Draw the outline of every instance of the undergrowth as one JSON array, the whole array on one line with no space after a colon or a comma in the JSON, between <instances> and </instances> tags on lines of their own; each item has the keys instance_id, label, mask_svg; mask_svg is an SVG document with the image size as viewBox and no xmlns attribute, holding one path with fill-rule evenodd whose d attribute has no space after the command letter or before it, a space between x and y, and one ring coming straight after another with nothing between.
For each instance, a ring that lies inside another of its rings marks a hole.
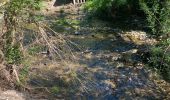
<instances>
[{"instance_id":1,"label":"undergrowth","mask_svg":"<svg viewBox=\"0 0 170 100\"><path fill-rule=\"evenodd\" d=\"M155 69L159 71L157 72L160 73L163 77L165 80L170 81L170 65L169 67L170 63L170 38L167 39L162 41L158 44L155 46L151 48L151 57L149 59L150 66Z\"/></svg>"},{"instance_id":2,"label":"undergrowth","mask_svg":"<svg viewBox=\"0 0 170 100\"><path fill-rule=\"evenodd\" d=\"M5 23L4 26L6 27L6 31L3 36L3 39L7 41L4 41L4 46L2 51L4 52L6 58L8 63L16 64L17 63L21 63L21 58L23 58L22 51L23 46L22 43L23 39L23 35L22 22L27 22L29 17L33 12L33 11L41 9L40 8L40 0L12 0L6 5L4 13L4 19Z\"/></svg>"},{"instance_id":3,"label":"undergrowth","mask_svg":"<svg viewBox=\"0 0 170 100\"><path fill-rule=\"evenodd\" d=\"M99 18L105 18L105 20L109 18L110 19L121 16L125 16L125 17L135 12L138 12L140 10L139 7L139 1L137 0L91 0L87 1L87 2L84 7L86 11L90 12L87 14L90 14L90 16L97 16Z\"/></svg>"},{"instance_id":4,"label":"undergrowth","mask_svg":"<svg viewBox=\"0 0 170 100\"><path fill-rule=\"evenodd\" d=\"M159 37L163 37L167 38L168 33L169 35L170 29L170 25L169 27L170 21L170 4L169 0L151 0L149 1L145 0L141 0L140 3L141 9L145 12L146 16L146 20L148 21L148 25L152 31L152 36L157 38Z\"/></svg>"},{"instance_id":5,"label":"undergrowth","mask_svg":"<svg viewBox=\"0 0 170 100\"><path fill-rule=\"evenodd\" d=\"M159 40L159 43L152 48L151 49L150 54L149 63L152 68L157 70L163 77L165 80L170 81L170 53L169 49L170 45L170 40L169 36L170 28L170 4L169 0L151 0L149 1L145 0L141 0L140 3L142 9L145 13L146 15L146 19L148 23L148 27L153 31L151 32L150 32L152 37L154 37Z\"/></svg>"}]
</instances>

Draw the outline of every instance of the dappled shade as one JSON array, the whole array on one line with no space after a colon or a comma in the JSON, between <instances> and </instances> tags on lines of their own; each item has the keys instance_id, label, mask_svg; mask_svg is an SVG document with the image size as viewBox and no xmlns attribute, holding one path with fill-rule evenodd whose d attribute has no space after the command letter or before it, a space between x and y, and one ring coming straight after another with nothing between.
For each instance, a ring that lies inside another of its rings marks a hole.
<instances>
[{"instance_id":1,"label":"dappled shade","mask_svg":"<svg viewBox=\"0 0 170 100\"><path fill-rule=\"evenodd\" d=\"M73 0L56 0L53 6L59 6L71 3L73 3Z\"/></svg>"}]
</instances>

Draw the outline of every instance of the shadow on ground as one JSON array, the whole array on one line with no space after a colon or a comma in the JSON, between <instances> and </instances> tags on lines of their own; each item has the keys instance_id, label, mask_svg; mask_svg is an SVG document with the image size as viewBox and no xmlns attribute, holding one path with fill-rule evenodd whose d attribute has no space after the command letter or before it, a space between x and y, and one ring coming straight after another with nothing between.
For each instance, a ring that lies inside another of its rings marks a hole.
<instances>
[{"instance_id":1,"label":"shadow on ground","mask_svg":"<svg viewBox=\"0 0 170 100\"><path fill-rule=\"evenodd\" d=\"M65 4L73 3L73 0L56 0L53 6L56 6L54 7L58 6L67 5Z\"/></svg>"}]
</instances>

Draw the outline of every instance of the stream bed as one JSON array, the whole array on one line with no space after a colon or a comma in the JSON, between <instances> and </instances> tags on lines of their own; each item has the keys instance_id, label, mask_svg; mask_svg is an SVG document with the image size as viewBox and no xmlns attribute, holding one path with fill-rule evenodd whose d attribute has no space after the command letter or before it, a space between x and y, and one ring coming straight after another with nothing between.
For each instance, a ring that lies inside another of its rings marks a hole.
<instances>
[{"instance_id":1,"label":"stream bed","mask_svg":"<svg viewBox=\"0 0 170 100\"><path fill-rule=\"evenodd\" d=\"M85 14L79 9L73 7L69 5L65 7L61 7L62 11L54 8L51 10L49 15L45 18L47 23L50 23L51 27L57 32L63 34L65 38L71 41L77 45L70 45L72 51L76 58L75 59L78 64L76 70L76 76L78 81L75 81L74 84L68 85L70 87L65 87L62 82L58 85L63 87L59 92L58 88L54 88L54 92L51 98L75 100L117 100L121 99L126 100L146 100L165 99L168 94L159 87L152 78L152 71L143 64L139 54L139 51L147 49L149 45L145 45L145 41L150 40L145 34L145 33L138 30L133 31L133 30L124 31L119 27L115 27L114 23L110 24L110 22L95 20L88 21L84 20ZM40 84L40 86L48 87L52 87L58 84L58 79L52 79L51 81L48 76L48 80L44 81L39 78L31 79L30 83L31 85ZM72 66L72 62L68 63L68 66ZM144 34L141 39L137 37ZM62 90L62 89L69 88L66 91ZM53 15L50 15L54 10ZM43 65L47 66L48 63ZM54 71L53 69L49 72Z\"/></svg>"}]
</instances>

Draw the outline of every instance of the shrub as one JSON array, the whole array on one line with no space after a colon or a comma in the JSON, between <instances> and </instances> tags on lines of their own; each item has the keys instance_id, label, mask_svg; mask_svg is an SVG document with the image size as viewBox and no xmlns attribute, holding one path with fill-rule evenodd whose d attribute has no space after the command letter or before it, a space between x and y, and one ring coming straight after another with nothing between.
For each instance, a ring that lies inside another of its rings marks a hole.
<instances>
[{"instance_id":1,"label":"shrub","mask_svg":"<svg viewBox=\"0 0 170 100\"><path fill-rule=\"evenodd\" d=\"M169 27L170 21L170 1L168 0L140 0L140 4L142 9L145 13L147 17L148 24L150 28L152 31L152 35L156 37L157 37L168 34L170 31L170 25Z\"/></svg>"},{"instance_id":2,"label":"shrub","mask_svg":"<svg viewBox=\"0 0 170 100\"><path fill-rule=\"evenodd\" d=\"M170 65L169 67L170 63L170 38L162 41L158 44L152 48L151 49L151 56L149 60L150 65L152 66L160 72L160 74L162 74L164 78L165 79L169 81L170 81Z\"/></svg>"},{"instance_id":3,"label":"shrub","mask_svg":"<svg viewBox=\"0 0 170 100\"><path fill-rule=\"evenodd\" d=\"M6 31L3 35L2 39L6 41L3 41L4 46L2 51L4 52L7 62L10 63L14 64L22 62L21 61L22 55L21 46L22 48L23 33L22 24L28 22L29 19L32 15L33 11L41 9L40 8L40 0L10 0L8 4L6 5L4 13L4 19L6 30Z\"/></svg>"},{"instance_id":4,"label":"shrub","mask_svg":"<svg viewBox=\"0 0 170 100\"><path fill-rule=\"evenodd\" d=\"M20 50L19 51L19 47L15 45L16 46L12 46L11 45L7 46L5 54L6 59L8 63L13 64L17 64L21 63L22 58L22 54Z\"/></svg>"},{"instance_id":5,"label":"shrub","mask_svg":"<svg viewBox=\"0 0 170 100\"><path fill-rule=\"evenodd\" d=\"M97 15L95 16L99 15L100 17L104 15L105 16L109 16L108 13L110 8L111 10L113 0L91 0L87 1L87 3L85 5L85 9L89 12L93 12L93 15Z\"/></svg>"},{"instance_id":6,"label":"shrub","mask_svg":"<svg viewBox=\"0 0 170 100\"><path fill-rule=\"evenodd\" d=\"M170 46L170 39L168 36L168 35L170 31L170 1L168 0L140 0L140 5L143 11L145 12L148 24L148 26L151 30L152 31L151 34L153 37L160 38L164 37L163 40L159 41L161 42L159 43L152 48L151 49L150 55L151 57L149 59L149 63L151 67L158 70L163 77L165 79L169 81L170 81Z\"/></svg>"},{"instance_id":7,"label":"shrub","mask_svg":"<svg viewBox=\"0 0 170 100\"><path fill-rule=\"evenodd\" d=\"M28 65L24 65L22 69L20 70L19 77L21 83L24 84L25 84L29 75L29 66Z\"/></svg>"},{"instance_id":8,"label":"shrub","mask_svg":"<svg viewBox=\"0 0 170 100\"><path fill-rule=\"evenodd\" d=\"M85 5L85 10L87 10L88 11L93 13L90 13L96 16L103 17L116 17L118 13L119 14L125 14L125 15L130 13L135 12L138 10L139 10L139 5L138 0L89 0ZM126 13L127 12L129 13Z\"/></svg>"}]
</instances>

